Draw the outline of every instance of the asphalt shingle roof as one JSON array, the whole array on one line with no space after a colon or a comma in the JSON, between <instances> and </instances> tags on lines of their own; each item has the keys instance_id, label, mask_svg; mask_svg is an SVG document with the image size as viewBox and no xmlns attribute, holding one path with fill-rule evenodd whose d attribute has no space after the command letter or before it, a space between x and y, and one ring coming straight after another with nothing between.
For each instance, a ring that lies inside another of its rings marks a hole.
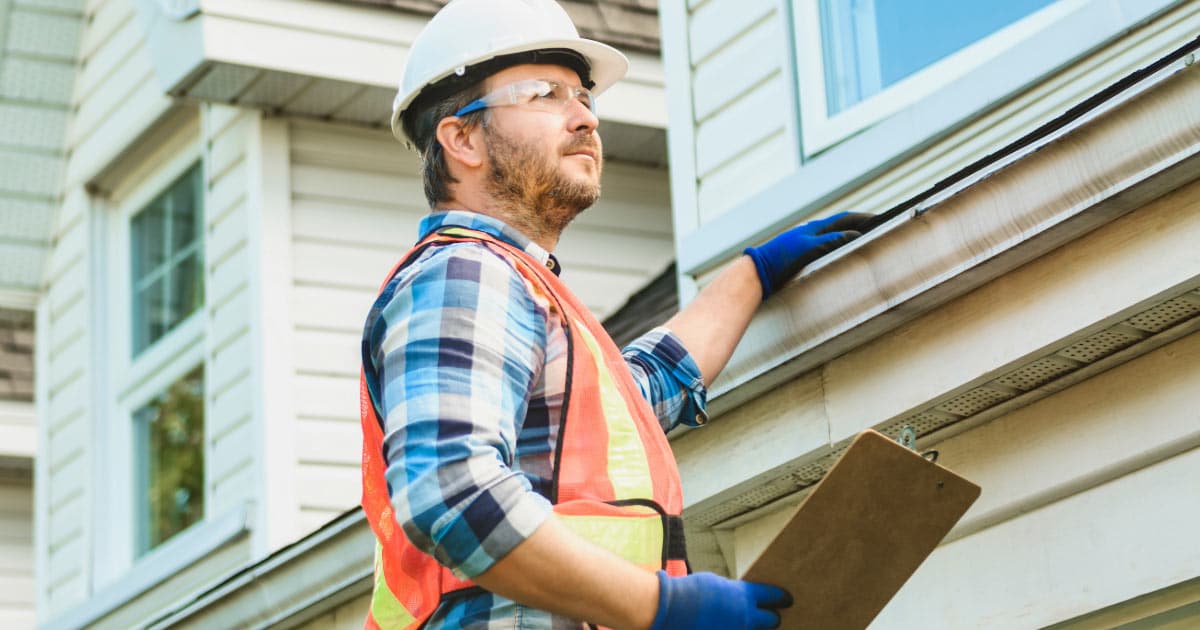
<instances>
[{"instance_id":1,"label":"asphalt shingle roof","mask_svg":"<svg viewBox=\"0 0 1200 630\"><path fill-rule=\"evenodd\" d=\"M33 363L34 325L32 313L0 309L0 400L33 401Z\"/></svg>"},{"instance_id":2,"label":"asphalt shingle roof","mask_svg":"<svg viewBox=\"0 0 1200 630\"><path fill-rule=\"evenodd\" d=\"M605 42L620 49L656 53L660 51L660 39L656 0L558 0L572 18L582 36ZM390 7L398 10L427 15L432 15L449 0L330 0L351 4L365 4Z\"/></svg>"}]
</instances>

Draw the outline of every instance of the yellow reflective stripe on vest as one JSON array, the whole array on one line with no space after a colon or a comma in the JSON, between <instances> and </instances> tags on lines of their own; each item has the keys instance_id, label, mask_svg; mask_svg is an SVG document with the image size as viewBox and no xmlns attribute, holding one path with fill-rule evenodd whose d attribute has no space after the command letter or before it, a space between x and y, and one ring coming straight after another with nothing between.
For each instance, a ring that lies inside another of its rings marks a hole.
<instances>
[{"instance_id":1,"label":"yellow reflective stripe on vest","mask_svg":"<svg viewBox=\"0 0 1200 630\"><path fill-rule=\"evenodd\" d=\"M608 472L616 500L653 497L652 476L642 440L628 407L604 361L603 355L595 339L581 322L575 321L573 330L587 344L589 352L596 364L601 405L608 429L608 451L607 456Z\"/></svg>"},{"instance_id":2,"label":"yellow reflective stripe on vest","mask_svg":"<svg viewBox=\"0 0 1200 630\"><path fill-rule=\"evenodd\" d=\"M370 609L370 616L380 628L406 628L417 620L403 605L391 591L386 583L384 572L381 565L382 561L382 546L377 542L375 553L375 580Z\"/></svg>"},{"instance_id":3,"label":"yellow reflective stripe on vest","mask_svg":"<svg viewBox=\"0 0 1200 630\"><path fill-rule=\"evenodd\" d=\"M651 508L643 506L626 506L627 510L645 513L627 516L570 515L558 514L557 518L576 534L607 550L648 570L656 570L662 568L664 525L660 514Z\"/></svg>"}]
</instances>

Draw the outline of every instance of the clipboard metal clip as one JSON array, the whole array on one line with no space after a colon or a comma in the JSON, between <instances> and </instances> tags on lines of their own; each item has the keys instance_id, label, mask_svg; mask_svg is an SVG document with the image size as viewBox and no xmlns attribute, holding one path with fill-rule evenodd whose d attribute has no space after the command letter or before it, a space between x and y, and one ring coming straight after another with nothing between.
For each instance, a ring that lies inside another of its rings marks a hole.
<instances>
[{"instance_id":1,"label":"clipboard metal clip","mask_svg":"<svg viewBox=\"0 0 1200 630\"><path fill-rule=\"evenodd\" d=\"M936 462L939 454L937 450L932 450L922 453L917 448L916 440L917 438L915 430L911 425L905 425L900 431L896 441L901 445L920 454L924 458L931 462Z\"/></svg>"}]
</instances>

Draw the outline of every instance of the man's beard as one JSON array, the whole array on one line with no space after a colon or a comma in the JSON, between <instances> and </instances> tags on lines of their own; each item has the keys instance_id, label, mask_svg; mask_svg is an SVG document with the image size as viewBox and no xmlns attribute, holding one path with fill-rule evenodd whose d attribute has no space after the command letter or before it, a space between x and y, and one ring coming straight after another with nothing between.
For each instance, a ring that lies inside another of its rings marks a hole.
<instances>
[{"instance_id":1,"label":"man's beard","mask_svg":"<svg viewBox=\"0 0 1200 630\"><path fill-rule=\"evenodd\" d=\"M535 239L547 234L557 237L578 214L595 203L600 195L599 175L602 167L599 143L591 136L575 136L573 140L562 147L558 157L583 149L591 149L596 156L596 183L571 179L560 170L560 163L544 153L544 149L529 143L519 143L485 126L484 131L490 165L488 191L499 207L519 225L513 225Z\"/></svg>"}]
</instances>

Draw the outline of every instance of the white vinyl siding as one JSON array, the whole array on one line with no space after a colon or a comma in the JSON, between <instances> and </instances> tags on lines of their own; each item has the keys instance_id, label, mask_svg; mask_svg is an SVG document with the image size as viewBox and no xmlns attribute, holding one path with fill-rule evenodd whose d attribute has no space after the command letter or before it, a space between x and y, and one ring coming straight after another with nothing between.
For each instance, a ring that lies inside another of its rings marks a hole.
<instances>
[{"instance_id":1,"label":"white vinyl siding","mask_svg":"<svg viewBox=\"0 0 1200 630\"><path fill-rule=\"evenodd\" d=\"M736 206L740 202L776 182L799 168L791 90L787 59L789 48L783 15L776 0L709 0L690 14L689 31L692 72L690 85L695 124L695 170L698 221L704 224Z\"/></svg>"},{"instance_id":2,"label":"white vinyl siding","mask_svg":"<svg viewBox=\"0 0 1200 630\"><path fill-rule=\"evenodd\" d=\"M25 475L5 473L0 478L0 627L16 630L34 628L34 588L32 535L33 531L33 498L31 478Z\"/></svg>"},{"instance_id":3,"label":"white vinyl siding","mask_svg":"<svg viewBox=\"0 0 1200 630\"><path fill-rule=\"evenodd\" d=\"M359 347L362 324L384 275L416 239L418 222L428 213L415 156L385 132L347 126L297 121L290 126L292 201L292 301L294 370L292 396L296 417L296 495L304 532L359 504L361 444L358 410ZM621 306L628 297L667 267L673 256L667 171L611 162L605 166L602 201L578 217L566 231L556 251L564 267L563 278L601 318Z\"/></svg>"},{"instance_id":4,"label":"white vinyl siding","mask_svg":"<svg viewBox=\"0 0 1200 630\"><path fill-rule=\"evenodd\" d=\"M206 480L208 491L206 514L211 517L223 514L253 498L258 487L254 480L256 442L251 427L254 409L253 378L255 354L252 350L250 277L252 270L248 248L250 208L248 204L247 143L256 130L258 112L219 105L207 105L202 108L202 126L204 138L205 214L207 242L205 248L205 302L206 426L208 445Z\"/></svg>"},{"instance_id":5,"label":"white vinyl siding","mask_svg":"<svg viewBox=\"0 0 1200 630\"><path fill-rule=\"evenodd\" d=\"M169 109L172 101L162 93L155 79L142 25L131 0L89 0L85 8L86 22L79 49L79 72L75 85L74 102L77 108L67 135L67 148L71 153L66 172L67 186L80 185L95 177L119 155L145 129Z\"/></svg>"},{"instance_id":6,"label":"white vinyl siding","mask_svg":"<svg viewBox=\"0 0 1200 630\"><path fill-rule=\"evenodd\" d=\"M87 593L90 562L90 541L85 524L90 518L89 482L93 455L91 436L94 418L89 369L92 360L90 322L92 298L86 285L91 269L89 262L89 202L84 192L80 191L67 197L60 211L55 235L57 243L50 256L48 272L49 292L39 308L38 351L43 358L38 367L43 428L39 433L42 446L38 455L40 476L36 485L43 511L36 516L44 525L38 580L41 619L81 602Z\"/></svg>"}]
</instances>

